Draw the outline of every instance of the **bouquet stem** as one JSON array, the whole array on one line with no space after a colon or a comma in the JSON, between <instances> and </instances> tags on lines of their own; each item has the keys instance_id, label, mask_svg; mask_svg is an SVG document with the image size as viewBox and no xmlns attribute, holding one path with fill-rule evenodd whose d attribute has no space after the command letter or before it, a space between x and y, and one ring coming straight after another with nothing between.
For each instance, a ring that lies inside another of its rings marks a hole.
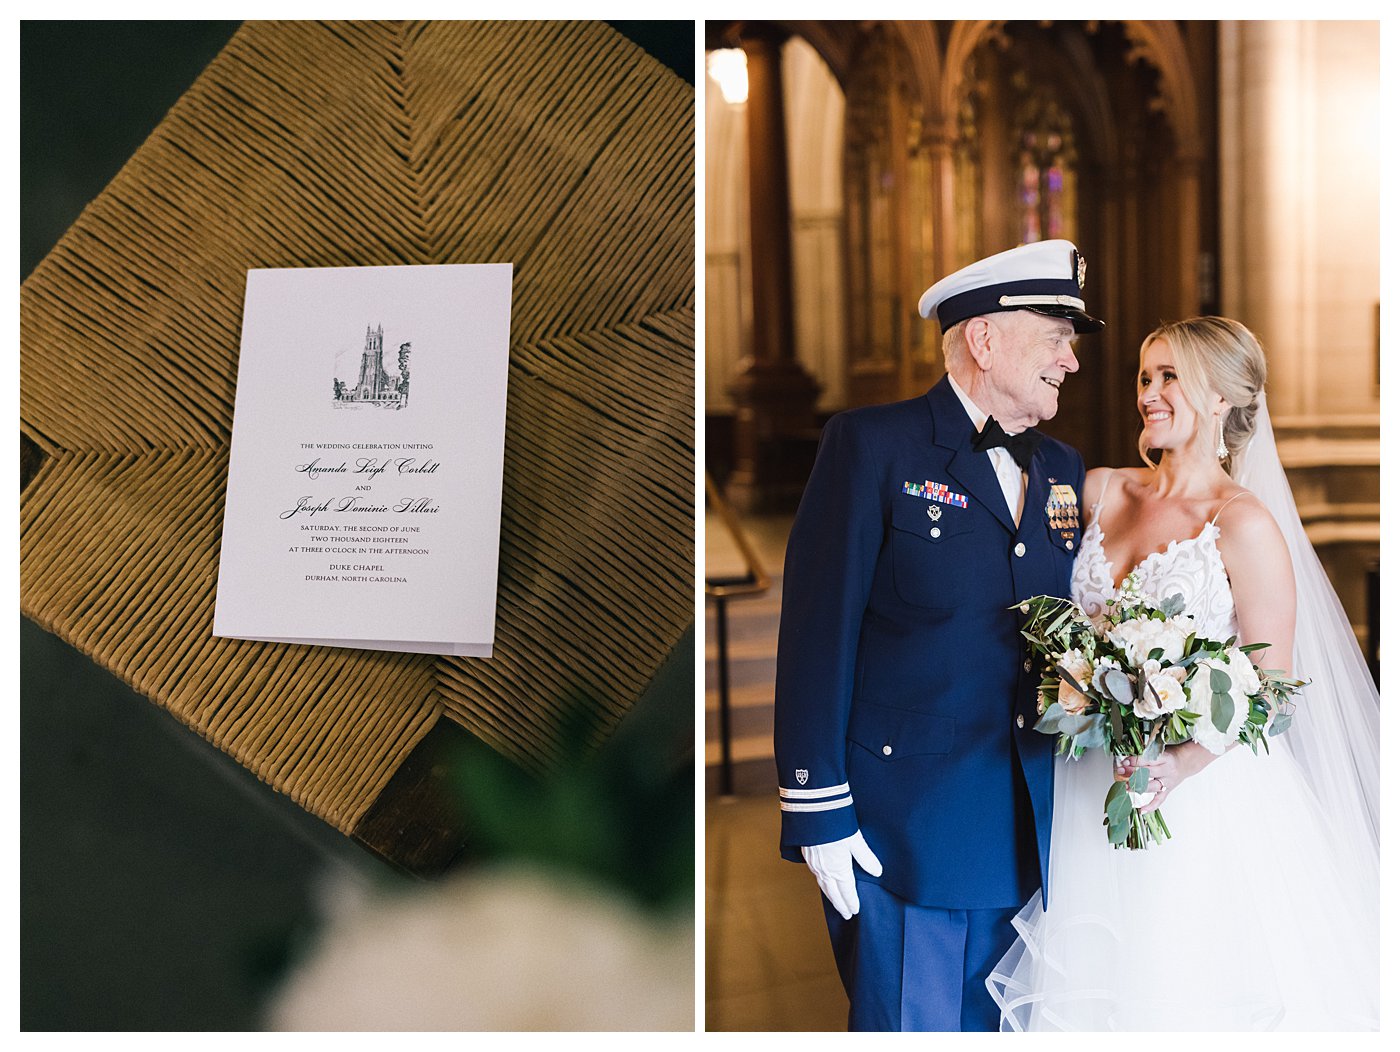
<instances>
[{"instance_id":1,"label":"bouquet stem","mask_svg":"<svg viewBox=\"0 0 1400 1052\"><path fill-rule=\"evenodd\" d=\"M1132 850L1139 850L1148 847L1149 841L1160 844L1172 837L1160 809L1149 813L1143 813L1138 807L1133 809L1129 832L1124 844L1115 846L1122 846Z\"/></svg>"},{"instance_id":2,"label":"bouquet stem","mask_svg":"<svg viewBox=\"0 0 1400 1052\"><path fill-rule=\"evenodd\" d=\"M1126 779L1115 779L1105 799L1105 817L1104 822L1110 842L1114 848L1126 848L1130 850L1146 849L1150 843L1160 844L1171 838L1171 834L1160 809L1145 814L1133 804L1130 792L1130 782Z\"/></svg>"}]
</instances>

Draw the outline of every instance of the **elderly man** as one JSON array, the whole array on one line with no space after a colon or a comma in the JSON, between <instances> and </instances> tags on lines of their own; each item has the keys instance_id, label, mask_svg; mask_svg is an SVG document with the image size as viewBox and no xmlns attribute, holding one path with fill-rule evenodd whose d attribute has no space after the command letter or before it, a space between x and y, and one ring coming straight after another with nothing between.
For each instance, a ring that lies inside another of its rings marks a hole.
<instances>
[{"instance_id":1,"label":"elderly man","mask_svg":"<svg viewBox=\"0 0 1400 1052\"><path fill-rule=\"evenodd\" d=\"M788 544L778 656L775 730L784 858L807 861L821 888L832 942L850 1001L852 1030L996 1030L999 1016L983 982L1013 938L1010 918L1045 884L1052 805L1052 738L1034 732L1037 679L1019 632L1018 600L1039 594L1067 595L1080 533L1078 501L1085 470L1078 452L1032 429L1057 411L1059 387L1078 367L1072 338L1104 327L1083 310L1083 260L1071 242L1060 240L1026 245L979 261L939 281L919 301L924 318L936 313L944 335L946 377L920 398L840 413L828 423Z\"/></svg>"}]
</instances>

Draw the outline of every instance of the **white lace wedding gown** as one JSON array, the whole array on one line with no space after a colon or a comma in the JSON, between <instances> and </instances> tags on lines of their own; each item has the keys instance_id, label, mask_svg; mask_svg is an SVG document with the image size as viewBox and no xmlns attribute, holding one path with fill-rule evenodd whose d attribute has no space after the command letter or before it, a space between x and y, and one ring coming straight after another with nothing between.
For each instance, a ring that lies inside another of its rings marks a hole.
<instances>
[{"instance_id":1,"label":"white lace wedding gown","mask_svg":"<svg viewBox=\"0 0 1400 1052\"><path fill-rule=\"evenodd\" d=\"M1378 1028L1378 918L1374 868L1337 865L1342 855L1329 845L1328 825L1288 751L1276 744L1269 755L1238 746L1172 791L1162 808L1173 839L1142 851L1113 850L1102 825L1104 797L1112 777L1109 759L1098 750L1077 761L1057 759L1047 913L1037 895L1014 920L1019 938L993 971L987 985L1002 1008L1002 1030L1321 1030ZM1216 543L1220 531L1212 520L1193 538L1174 542L1137 566L1145 593L1163 598L1180 592L1202 635L1225 639L1238 630L1230 585ZM1074 597L1092 615L1115 594L1113 570L1104 556L1102 531L1096 521L1086 529L1071 583Z\"/></svg>"}]
</instances>

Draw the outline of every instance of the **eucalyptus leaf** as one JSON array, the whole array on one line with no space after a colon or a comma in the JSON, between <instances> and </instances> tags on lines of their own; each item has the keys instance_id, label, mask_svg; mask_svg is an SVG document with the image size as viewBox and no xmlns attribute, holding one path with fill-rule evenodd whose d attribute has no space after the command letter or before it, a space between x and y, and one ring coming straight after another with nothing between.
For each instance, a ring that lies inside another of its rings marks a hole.
<instances>
[{"instance_id":1,"label":"eucalyptus leaf","mask_svg":"<svg viewBox=\"0 0 1400 1052\"><path fill-rule=\"evenodd\" d=\"M1091 721L1085 728L1074 734L1073 745L1078 749L1089 749L1103 746L1107 740L1106 727L1106 721L1103 715L1097 714L1087 717Z\"/></svg>"},{"instance_id":2,"label":"eucalyptus leaf","mask_svg":"<svg viewBox=\"0 0 1400 1052\"><path fill-rule=\"evenodd\" d=\"M1091 680L1092 687L1100 694L1106 696L1111 696L1109 691L1105 683L1105 678L1110 672L1115 671L1112 666L1106 665L1099 665L1094 670Z\"/></svg>"},{"instance_id":3,"label":"eucalyptus leaf","mask_svg":"<svg viewBox=\"0 0 1400 1052\"><path fill-rule=\"evenodd\" d=\"M1217 730L1223 733L1227 731L1235 712L1235 708L1233 700L1227 692L1215 691L1212 697L1211 719L1214 726Z\"/></svg>"},{"instance_id":4,"label":"eucalyptus leaf","mask_svg":"<svg viewBox=\"0 0 1400 1052\"><path fill-rule=\"evenodd\" d=\"M1085 686L1080 684L1078 680L1062 666L1058 664L1055 667L1055 671L1061 679L1067 682L1082 694L1087 694L1088 690Z\"/></svg>"},{"instance_id":5,"label":"eucalyptus leaf","mask_svg":"<svg viewBox=\"0 0 1400 1052\"><path fill-rule=\"evenodd\" d=\"M1106 818L1109 841L1115 847L1121 847L1127 839L1131 826L1131 814L1126 818L1116 821L1110 818Z\"/></svg>"},{"instance_id":6,"label":"eucalyptus leaf","mask_svg":"<svg viewBox=\"0 0 1400 1052\"><path fill-rule=\"evenodd\" d=\"M1274 719L1268 730L1269 736L1277 736L1285 732L1291 723L1292 719L1292 714L1288 713L1279 713Z\"/></svg>"},{"instance_id":7,"label":"eucalyptus leaf","mask_svg":"<svg viewBox=\"0 0 1400 1052\"><path fill-rule=\"evenodd\" d=\"M1117 669L1110 669L1103 677L1103 682L1108 694L1122 705L1130 706L1134 701L1133 683L1126 674Z\"/></svg>"},{"instance_id":8,"label":"eucalyptus leaf","mask_svg":"<svg viewBox=\"0 0 1400 1052\"><path fill-rule=\"evenodd\" d=\"M1109 839L1112 844L1119 845L1126 840L1134 809L1125 783L1116 780L1110 788L1105 800L1105 813Z\"/></svg>"},{"instance_id":9,"label":"eucalyptus leaf","mask_svg":"<svg viewBox=\"0 0 1400 1052\"><path fill-rule=\"evenodd\" d=\"M1228 692L1232 685L1229 675L1223 670L1213 667L1210 671L1210 685L1213 692L1218 693Z\"/></svg>"},{"instance_id":10,"label":"eucalyptus leaf","mask_svg":"<svg viewBox=\"0 0 1400 1052\"><path fill-rule=\"evenodd\" d=\"M1066 714L1061 706L1057 703L1052 703L1047 708L1033 728L1039 732L1049 734L1059 733L1061 720L1065 718Z\"/></svg>"},{"instance_id":11,"label":"eucalyptus leaf","mask_svg":"<svg viewBox=\"0 0 1400 1052\"><path fill-rule=\"evenodd\" d=\"M1146 791L1149 778L1149 773L1147 767L1136 767L1127 782L1128 789L1133 792L1141 793Z\"/></svg>"},{"instance_id":12,"label":"eucalyptus leaf","mask_svg":"<svg viewBox=\"0 0 1400 1052\"><path fill-rule=\"evenodd\" d=\"M1141 754L1143 759L1147 761L1153 761L1160 758L1165 748L1165 743L1159 738L1154 738L1146 744Z\"/></svg>"},{"instance_id":13,"label":"eucalyptus leaf","mask_svg":"<svg viewBox=\"0 0 1400 1052\"><path fill-rule=\"evenodd\" d=\"M1087 731L1098 721L1103 717L1091 714L1081 714L1079 715L1064 715L1059 722L1059 729L1060 733L1074 737Z\"/></svg>"}]
</instances>

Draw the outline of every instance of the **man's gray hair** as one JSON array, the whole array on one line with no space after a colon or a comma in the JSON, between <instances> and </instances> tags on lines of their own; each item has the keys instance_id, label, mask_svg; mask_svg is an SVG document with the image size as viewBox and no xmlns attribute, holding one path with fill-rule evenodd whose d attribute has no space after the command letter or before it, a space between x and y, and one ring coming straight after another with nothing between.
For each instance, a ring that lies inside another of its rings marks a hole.
<instances>
[{"instance_id":1,"label":"man's gray hair","mask_svg":"<svg viewBox=\"0 0 1400 1052\"><path fill-rule=\"evenodd\" d=\"M951 373L955 367L963 364L969 353L965 335L967 319L958 322L944 333L942 347L943 351L945 371Z\"/></svg>"}]
</instances>

